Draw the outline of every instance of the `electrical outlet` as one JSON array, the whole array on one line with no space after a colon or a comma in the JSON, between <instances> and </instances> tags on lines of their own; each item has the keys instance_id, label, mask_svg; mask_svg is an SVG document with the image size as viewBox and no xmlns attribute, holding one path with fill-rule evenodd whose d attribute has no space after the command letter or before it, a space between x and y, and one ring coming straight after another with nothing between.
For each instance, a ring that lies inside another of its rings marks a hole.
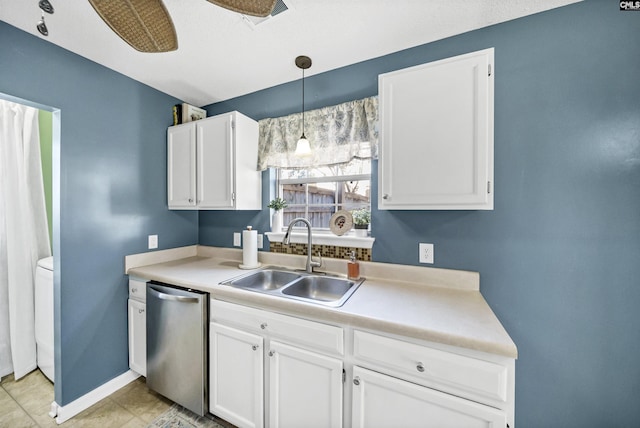
<instances>
[{"instance_id":1,"label":"electrical outlet","mask_svg":"<svg viewBox=\"0 0 640 428\"><path fill-rule=\"evenodd\" d=\"M240 247L241 245L241 234L238 232L237 232L233 234L233 245L237 247Z\"/></svg>"},{"instance_id":2,"label":"electrical outlet","mask_svg":"<svg viewBox=\"0 0 640 428\"><path fill-rule=\"evenodd\" d=\"M259 249L263 249L263 235L261 234L257 234L257 248Z\"/></svg>"},{"instance_id":3,"label":"electrical outlet","mask_svg":"<svg viewBox=\"0 0 640 428\"><path fill-rule=\"evenodd\" d=\"M434 245L430 243L419 243L419 262L423 263L434 264Z\"/></svg>"},{"instance_id":4,"label":"electrical outlet","mask_svg":"<svg viewBox=\"0 0 640 428\"><path fill-rule=\"evenodd\" d=\"M148 235L148 249L157 249L158 247L158 235Z\"/></svg>"}]
</instances>

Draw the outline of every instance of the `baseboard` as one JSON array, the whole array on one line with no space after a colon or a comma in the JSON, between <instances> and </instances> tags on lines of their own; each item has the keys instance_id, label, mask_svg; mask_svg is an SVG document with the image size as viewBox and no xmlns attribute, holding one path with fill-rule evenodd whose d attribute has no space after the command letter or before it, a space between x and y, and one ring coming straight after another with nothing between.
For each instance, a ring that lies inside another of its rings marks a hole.
<instances>
[{"instance_id":1,"label":"baseboard","mask_svg":"<svg viewBox=\"0 0 640 428\"><path fill-rule=\"evenodd\" d=\"M60 406L54 401L51 406L51 411L48 415L56 418L56 423L61 424L105 398L128 384L139 377L139 374L130 370L111 380L64 406Z\"/></svg>"}]
</instances>

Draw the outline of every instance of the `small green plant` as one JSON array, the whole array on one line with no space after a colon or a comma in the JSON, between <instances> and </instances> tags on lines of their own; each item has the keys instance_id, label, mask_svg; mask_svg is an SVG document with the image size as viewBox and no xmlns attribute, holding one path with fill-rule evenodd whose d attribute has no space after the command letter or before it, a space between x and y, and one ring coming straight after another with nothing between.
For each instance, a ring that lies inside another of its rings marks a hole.
<instances>
[{"instance_id":1,"label":"small green plant","mask_svg":"<svg viewBox=\"0 0 640 428\"><path fill-rule=\"evenodd\" d=\"M267 207L276 210L274 211L279 211L287 207L288 205L287 201L279 197L276 198L270 201Z\"/></svg>"},{"instance_id":2,"label":"small green plant","mask_svg":"<svg viewBox=\"0 0 640 428\"><path fill-rule=\"evenodd\" d=\"M357 226L367 226L370 224L371 218L371 214L369 210L365 208L360 209L352 211L353 221L354 219L354 224Z\"/></svg>"}]
</instances>

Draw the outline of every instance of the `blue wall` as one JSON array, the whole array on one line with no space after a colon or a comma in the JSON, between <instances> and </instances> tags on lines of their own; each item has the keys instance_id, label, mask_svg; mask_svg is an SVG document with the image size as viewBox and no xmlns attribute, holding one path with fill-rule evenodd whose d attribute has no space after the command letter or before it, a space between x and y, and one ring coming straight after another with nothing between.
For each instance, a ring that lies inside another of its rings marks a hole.
<instances>
[{"instance_id":1,"label":"blue wall","mask_svg":"<svg viewBox=\"0 0 640 428\"><path fill-rule=\"evenodd\" d=\"M516 420L519 427L606 427L639 426L640 411L640 199L640 13L620 12L616 1L591 1L580 3L454 37L306 79L307 107L311 109L377 94L377 74L489 47L495 47L495 211L373 211L372 226L376 239L372 258L379 262L418 264L418 242L434 242L436 267L480 271L482 293L517 344ZM299 81L206 107L210 115L236 109L256 119L300 111ZM239 231L249 219L267 227L268 213L248 213L240 222L234 213L201 212L199 243L231 246L230 230ZM212 225L224 225L225 235L221 239Z\"/></svg>"},{"instance_id":2,"label":"blue wall","mask_svg":"<svg viewBox=\"0 0 640 428\"><path fill-rule=\"evenodd\" d=\"M55 400L63 406L128 369L127 334L127 284L124 274L124 255L147 251L147 234L159 234L160 249L197 244L198 212L168 211L166 204L166 127L172 124L171 107L177 100L0 21L0 92L61 110L60 143L54 147L54 162L54 188L58 187L58 194L54 196L54 251L58 275L55 284L56 317L55 321L56 361Z\"/></svg>"}]
</instances>

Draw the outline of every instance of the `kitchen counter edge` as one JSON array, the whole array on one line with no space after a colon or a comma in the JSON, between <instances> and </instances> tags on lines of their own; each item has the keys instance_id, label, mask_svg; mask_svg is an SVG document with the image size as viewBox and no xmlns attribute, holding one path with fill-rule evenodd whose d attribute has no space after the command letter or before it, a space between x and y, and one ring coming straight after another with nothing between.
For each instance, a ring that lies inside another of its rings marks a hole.
<instances>
[{"instance_id":1,"label":"kitchen counter edge","mask_svg":"<svg viewBox=\"0 0 640 428\"><path fill-rule=\"evenodd\" d=\"M518 355L516 346L479 291L479 275L473 272L379 263L362 262L361 271L366 280L342 307L333 308L235 288L218 284L225 280L251 272L238 267L242 260L242 250L201 246L190 246L181 248L128 256L125 259L125 273L133 277L162 282L209 292L211 297L268 310L334 323L474 350L515 359ZM282 254L259 252L259 259L263 266L274 265L297 269L304 265L305 257ZM346 272L346 260L326 259L324 270L333 273Z\"/></svg>"}]
</instances>

